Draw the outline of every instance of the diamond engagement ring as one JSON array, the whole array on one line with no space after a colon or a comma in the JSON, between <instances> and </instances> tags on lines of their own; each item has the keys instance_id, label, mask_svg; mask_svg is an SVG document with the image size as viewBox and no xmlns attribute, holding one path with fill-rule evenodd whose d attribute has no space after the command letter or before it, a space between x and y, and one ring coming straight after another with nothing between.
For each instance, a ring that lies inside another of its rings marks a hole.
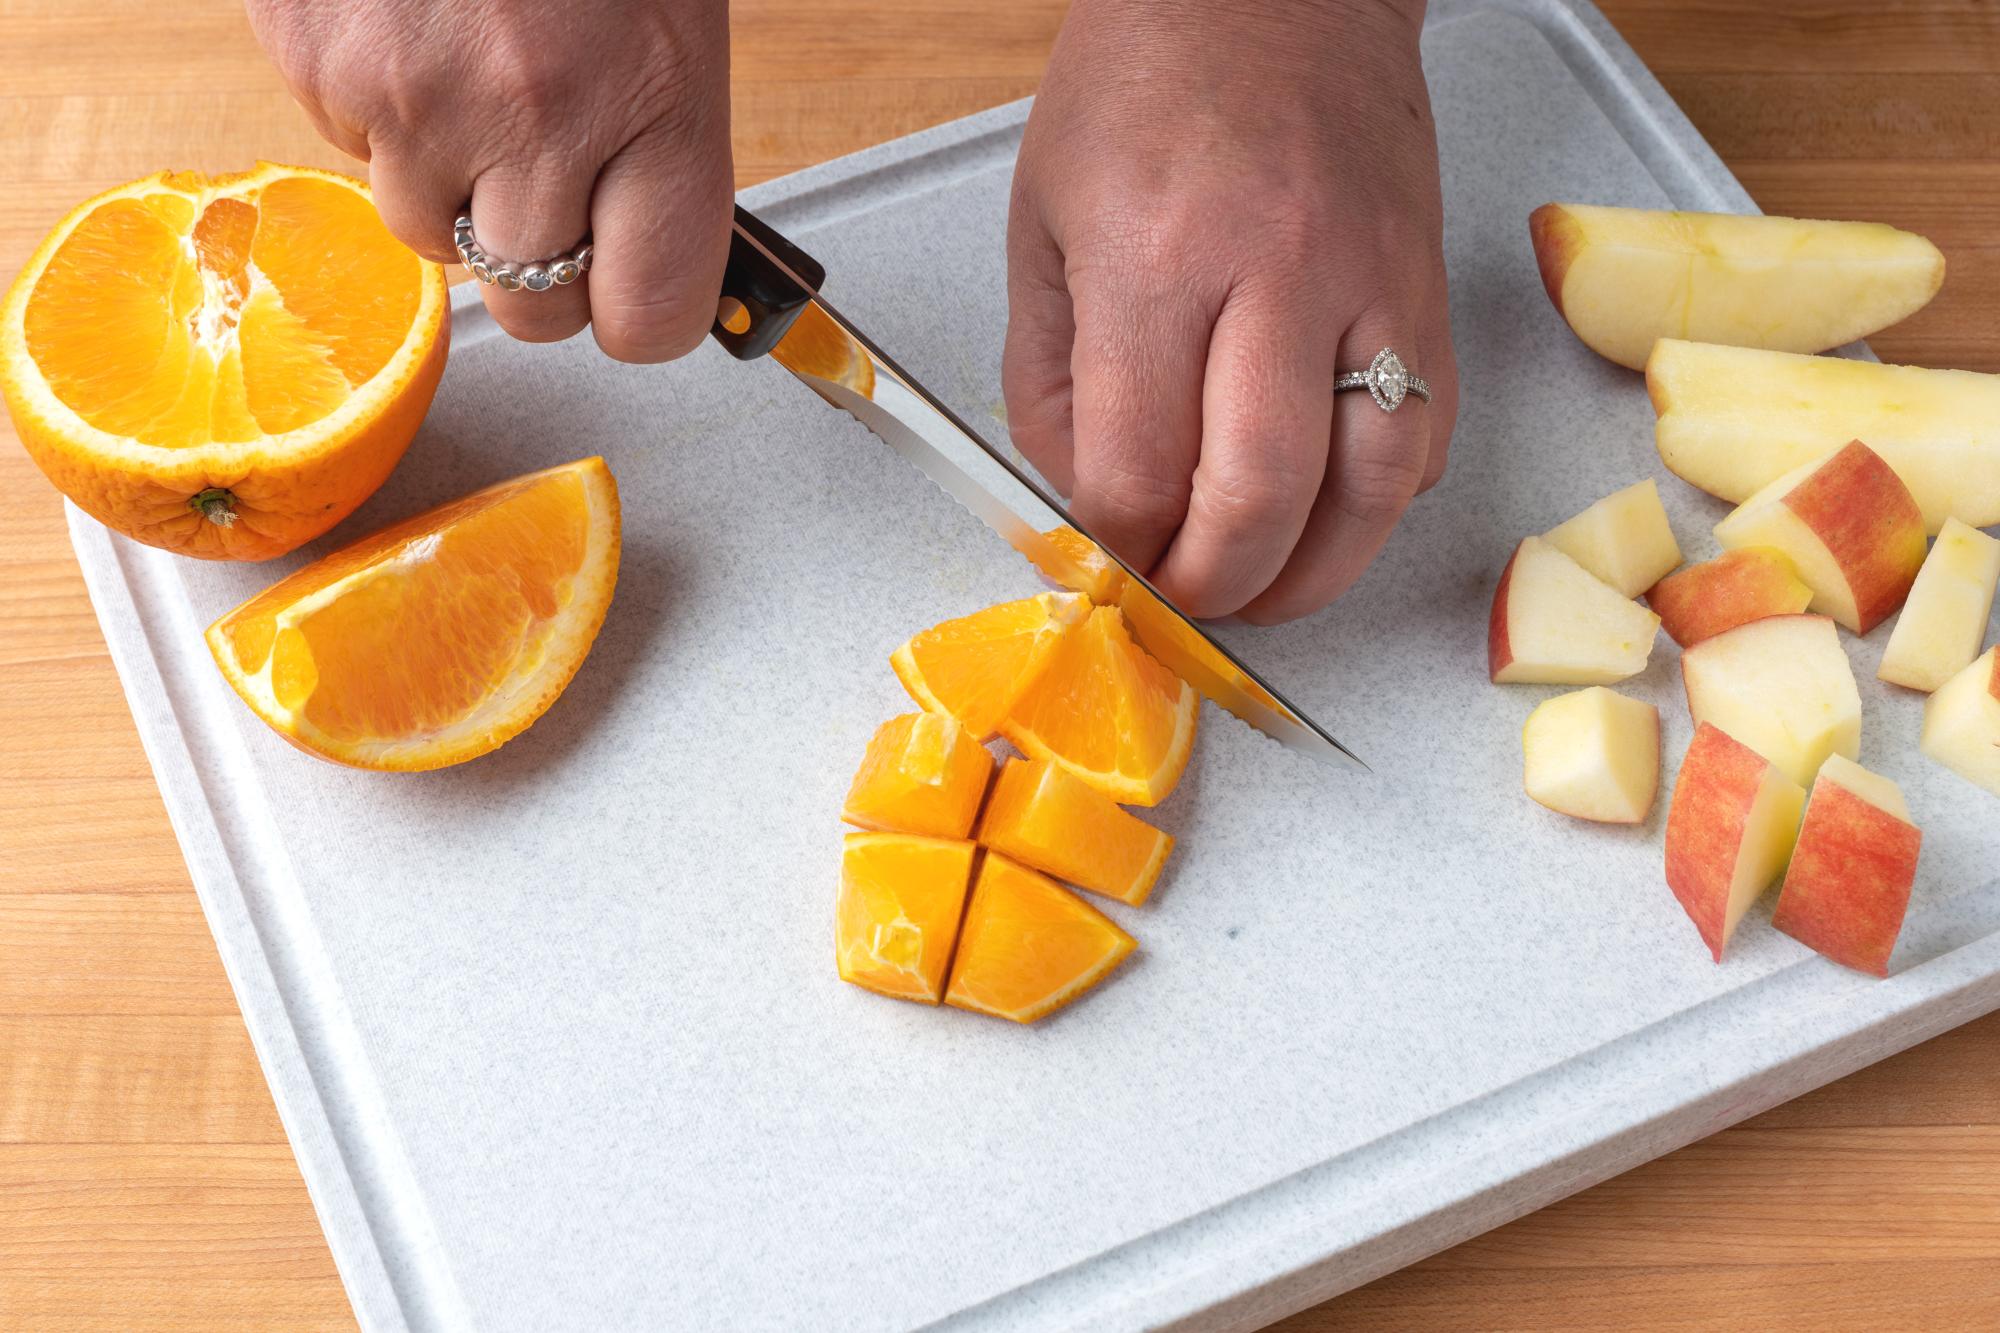
<instances>
[{"instance_id":1,"label":"diamond engagement ring","mask_svg":"<svg viewBox=\"0 0 2000 1333\"><path fill-rule=\"evenodd\" d=\"M475 239L469 214L459 214L454 225L454 244L462 262L481 283L498 286L505 290L547 291L552 287L571 284L590 269L594 251L588 236L571 250L538 261L522 262L499 259L487 254Z\"/></svg>"},{"instance_id":2,"label":"diamond engagement ring","mask_svg":"<svg viewBox=\"0 0 2000 1333\"><path fill-rule=\"evenodd\" d=\"M1426 381L1411 373L1393 350L1385 347L1374 357L1366 371L1337 373L1333 387L1336 393L1347 390L1366 389L1379 407L1386 412L1394 412L1402 403L1406 395L1413 395L1427 404L1430 400L1430 388Z\"/></svg>"}]
</instances>

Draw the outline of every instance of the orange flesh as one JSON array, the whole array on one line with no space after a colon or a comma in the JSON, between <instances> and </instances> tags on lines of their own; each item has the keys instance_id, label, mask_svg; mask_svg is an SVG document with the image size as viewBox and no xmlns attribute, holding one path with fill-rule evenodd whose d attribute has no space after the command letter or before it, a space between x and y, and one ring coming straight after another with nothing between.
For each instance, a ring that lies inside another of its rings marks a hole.
<instances>
[{"instance_id":1,"label":"orange flesh","mask_svg":"<svg viewBox=\"0 0 2000 1333\"><path fill-rule=\"evenodd\" d=\"M916 713L889 720L874 735L843 805L842 820L861 828L963 839L968 836L994 769L992 757L955 719L944 715Z\"/></svg>"},{"instance_id":2,"label":"orange flesh","mask_svg":"<svg viewBox=\"0 0 2000 1333\"><path fill-rule=\"evenodd\" d=\"M894 670L914 699L927 710L947 713L957 718L977 740L985 740L998 730L1009 709L1049 662L1058 644L1073 632L1090 607L1086 599L1076 594L1046 594L996 606L933 627L909 639L891 658Z\"/></svg>"},{"instance_id":3,"label":"orange flesh","mask_svg":"<svg viewBox=\"0 0 2000 1333\"><path fill-rule=\"evenodd\" d=\"M983 859L961 930L944 1002L952 1006L1027 1023L1060 1009L1097 984L1137 946L1133 938L1092 907L1051 880L990 851Z\"/></svg>"},{"instance_id":4,"label":"orange flesh","mask_svg":"<svg viewBox=\"0 0 2000 1333\"><path fill-rule=\"evenodd\" d=\"M583 479L574 466L520 478L428 512L311 565L247 603L217 624L245 675L255 675L270 661L277 700L334 742L423 735L441 730L485 702L497 682L540 652L584 562L591 513ZM277 616L315 593L364 570L371 573L278 633Z\"/></svg>"},{"instance_id":5,"label":"orange flesh","mask_svg":"<svg viewBox=\"0 0 2000 1333\"><path fill-rule=\"evenodd\" d=\"M1173 838L1122 810L1115 802L1056 764L1011 759L1002 770L980 824L979 842L1034 869L1135 906L1145 903L1173 846Z\"/></svg>"},{"instance_id":6,"label":"orange flesh","mask_svg":"<svg viewBox=\"0 0 2000 1333\"><path fill-rule=\"evenodd\" d=\"M1093 611L1085 626L1059 644L1039 676L1020 697L1002 727L1008 738L1029 757L1053 760L1115 800L1149 806L1163 800L1175 787L1191 753L1196 702L1193 690L1133 643L1118 609L1103 606Z\"/></svg>"},{"instance_id":7,"label":"orange flesh","mask_svg":"<svg viewBox=\"0 0 2000 1333\"><path fill-rule=\"evenodd\" d=\"M62 243L38 279L24 312L27 347L53 393L90 425L108 433L168 448L250 440L307 426L326 417L386 364L406 338L421 298L421 260L392 239L367 198L331 182L296 177L278 179L235 198L222 181L205 204L172 192L109 201L86 216ZM329 270L345 275L337 287L325 282ZM186 177L185 188L201 192L203 181Z\"/></svg>"},{"instance_id":8,"label":"orange flesh","mask_svg":"<svg viewBox=\"0 0 2000 1333\"><path fill-rule=\"evenodd\" d=\"M960 924L975 848L968 842L898 834L864 833L847 835L835 915L837 965L842 979L884 995L931 1004L938 1004Z\"/></svg>"}]
</instances>

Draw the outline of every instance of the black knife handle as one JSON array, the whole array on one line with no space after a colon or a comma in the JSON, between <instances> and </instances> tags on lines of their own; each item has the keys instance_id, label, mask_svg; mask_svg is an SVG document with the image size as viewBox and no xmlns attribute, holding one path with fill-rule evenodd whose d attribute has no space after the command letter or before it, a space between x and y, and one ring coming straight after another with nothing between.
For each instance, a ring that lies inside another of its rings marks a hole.
<instances>
[{"instance_id":1,"label":"black knife handle","mask_svg":"<svg viewBox=\"0 0 2000 1333\"><path fill-rule=\"evenodd\" d=\"M735 357L746 360L766 355L782 339L799 312L824 283L825 271L815 259L737 204L726 267L712 336Z\"/></svg>"}]
</instances>

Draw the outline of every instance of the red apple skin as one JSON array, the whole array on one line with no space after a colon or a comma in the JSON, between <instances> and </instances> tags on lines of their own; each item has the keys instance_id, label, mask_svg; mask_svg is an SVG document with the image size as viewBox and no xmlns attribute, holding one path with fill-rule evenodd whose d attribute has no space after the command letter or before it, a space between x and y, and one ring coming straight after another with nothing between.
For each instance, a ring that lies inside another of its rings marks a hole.
<instances>
[{"instance_id":1,"label":"red apple skin","mask_svg":"<svg viewBox=\"0 0 2000 1333\"><path fill-rule=\"evenodd\" d=\"M1568 269L1582 243L1582 232L1570 213L1559 204L1549 203L1535 209L1528 218L1531 240L1543 285L1558 314L1563 313L1562 286Z\"/></svg>"},{"instance_id":2,"label":"red apple skin","mask_svg":"<svg viewBox=\"0 0 2000 1333\"><path fill-rule=\"evenodd\" d=\"M1921 846L1921 831L1835 783L1823 779L1815 784L1773 919L1775 927L1832 960L1859 971L1884 977L1907 910Z\"/></svg>"},{"instance_id":3,"label":"red apple skin","mask_svg":"<svg viewBox=\"0 0 2000 1333\"><path fill-rule=\"evenodd\" d=\"M1513 573L1519 554L1518 546L1503 571L1495 591L1489 618L1489 679L1496 682L1500 673L1514 660L1508 626L1508 601Z\"/></svg>"},{"instance_id":4,"label":"red apple skin","mask_svg":"<svg viewBox=\"0 0 2000 1333\"><path fill-rule=\"evenodd\" d=\"M1665 837L1666 882L1719 963L1723 955L1726 905L1744 829L1770 763L1712 724L1701 724L1682 764L1669 814Z\"/></svg>"},{"instance_id":5,"label":"red apple skin","mask_svg":"<svg viewBox=\"0 0 2000 1333\"><path fill-rule=\"evenodd\" d=\"M1927 531L1920 507L1902 480L1879 455L1858 440L1849 443L1786 495L1782 502L1821 539L1845 575L1856 602L1859 634L1867 633L1904 603L1927 554Z\"/></svg>"},{"instance_id":6,"label":"red apple skin","mask_svg":"<svg viewBox=\"0 0 2000 1333\"><path fill-rule=\"evenodd\" d=\"M1758 548L1744 548L1666 576L1644 595L1650 607L1661 617L1663 628L1683 649L1743 624L1767 617L1805 612L1812 594L1781 558Z\"/></svg>"}]
</instances>

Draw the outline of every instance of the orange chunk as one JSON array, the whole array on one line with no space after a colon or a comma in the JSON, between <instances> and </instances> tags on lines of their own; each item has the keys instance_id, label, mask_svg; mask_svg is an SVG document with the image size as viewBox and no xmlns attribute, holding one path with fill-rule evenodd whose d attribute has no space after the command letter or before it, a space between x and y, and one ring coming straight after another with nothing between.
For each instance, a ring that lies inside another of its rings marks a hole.
<instances>
[{"instance_id":1,"label":"orange chunk","mask_svg":"<svg viewBox=\"0 0 2000 1333\"><path fill-rule=\"evenodd\" d=\"M979 842L1036 870L1134 906L1144 904L1159 877L1175 840L1122 809L1114 801L1055 763L1013 759L1002 769L980 824Z\"/></svg>"},{"instance_id":2,"label":"orange chunk","mask_svg":"<svg viewBox=\"0 0 2000 1333\"><path fill-rule=\"evenodd\" d=\"M944 1003L1026 1024L1061 1008L1102 980L1136 947L1136 941L1105 916L1054 881L990 851L984 856L965 917Z\"/></svg>"},{"instance_id":3,"label":"orange chunk","mask_svg":"<svg viewBox=\"0 0 2000 1333\"><path fill-rule=\"evenodd\" d=\"M309 754L358 767L407 771L436 768L485 754L528 727L561 693L588 653L613 596L620 553L620 512L616 485L602 458L591 458L502 482L389 527L308 565L214 622L205 640L227 681L263 721Z\"/></svg>"},{"instance_id":4,"label":"orange chunk","mask_svg":"<svg viewBox=\"0 0 2000 1333\"><path fill-rule=\"evenodd\" d=\"M926 711L954 715L981 743L993 735L1024 690L1035 682L1055 649L1090 612L1089 600L1078 594L1045 593L1035 597L998 605L936 626L912 637L892 654L891 665L908 692Z\"/></svg>"},{"instance_id":5,"label":"orange chunk","mask_svg":"<svg viewBox=\"0 0 2000 1333\"><path fill-rule=\"evenodd\" d=\"M962 839L969 835L994 768L992 756L956 719L942 714L914 713L894 718L880 726L871 741L842 808L842 820L864 829Z\"/></svg>"},{"instance_id":6,"label":"orange chunk","mask_svg":"<svg viewBox=\"0 0 2000 1333\"><path fill-rule=\"evenodd\" d=\"M893 833L855 833L846 837L835 917L837 965L841 979L883 995L934 1005L940 1001L965 902L975 849L971 842Z\"/></svg>"},{"instance_id":7,"label":"orange chunk","mask_svg":"<svg viewBox=\"0 0 2000 1333\"><path fill-rule=\"evenodd\" d=\"M1059 525L1042 534L1054 549L1054 557L1038 559L1034 563L1052 580L1070 590L1084 594L1096 605L1117 605L1128 581L1124 570L1099 546L1074 528Z\"/></svg>"},{"instance_id":8,"label":"orange chunk","mask_svg":"<svg viewBox=\"0 0 2000 1333\"><path fill-rule=\"evenodd\" d=\"M1097 607L1083 627L1061 641L1038 676L1022 694L1002 724L1003 733L1028 757L1053 761L1117 802L1155 806L1174 789L1189 760L1195 734L1198 703L1196 692L1134 643L1118 608Z\"/></svg>"}]
</instances>

